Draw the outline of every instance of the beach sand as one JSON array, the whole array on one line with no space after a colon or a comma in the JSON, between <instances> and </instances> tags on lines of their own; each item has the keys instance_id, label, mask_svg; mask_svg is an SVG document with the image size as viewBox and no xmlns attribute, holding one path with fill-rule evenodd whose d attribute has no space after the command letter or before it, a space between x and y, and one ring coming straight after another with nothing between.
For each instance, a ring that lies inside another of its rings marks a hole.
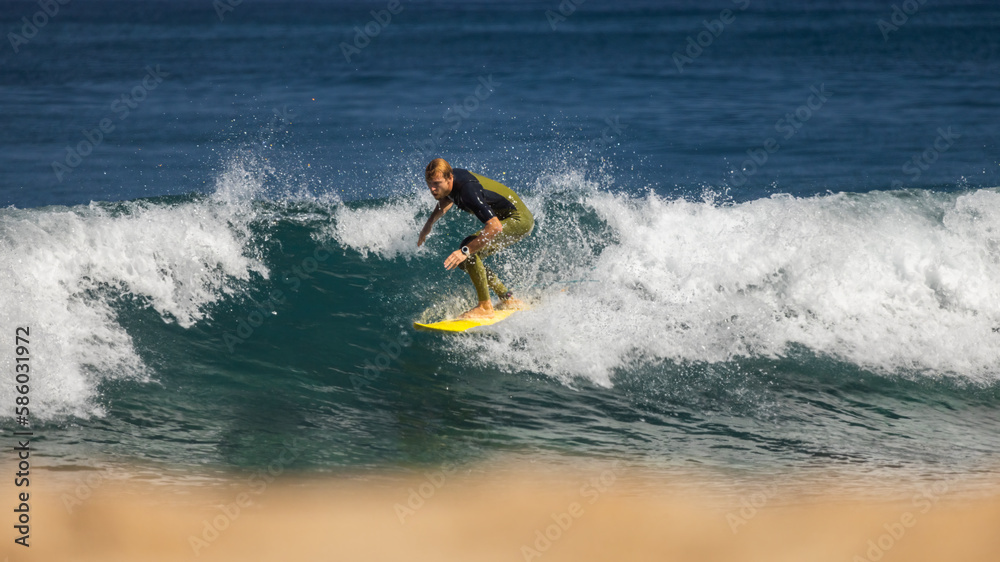
<instances>
[{"instance_id":1,"label":"beach sand","mask_svg":"<svg viewBox=\"0 0 1000 562\"><path fill-rule=\"evenodd\" d=\"M470 470L433 469L412 476L270 476L265 471L191 483L160 483L145 478L123 477L127 471L37 471L30 488L30 548L14 544L17 492L11 480L3 488L6 536L0 555L11 561L63 561L283 560L306 561L354 560L568 561L605 560L823 562L872 561L1000 561L1000 486L978 484L975 493L956 494L954 483L934 481L873 496L838 493L801 495L801 489L771 482L727 492L700 482L635 474L617 465L579 471L528 466Z\"/></svg>"}]
</instances>

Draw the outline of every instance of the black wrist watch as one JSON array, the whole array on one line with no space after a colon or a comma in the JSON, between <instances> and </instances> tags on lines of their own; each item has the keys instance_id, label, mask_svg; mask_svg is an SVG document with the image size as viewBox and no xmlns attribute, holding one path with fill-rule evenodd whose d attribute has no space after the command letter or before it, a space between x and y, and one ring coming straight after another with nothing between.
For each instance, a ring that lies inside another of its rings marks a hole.
<instances>
[{"instance_id":1,"label":"black wrist watch","mask_svg":"<svg viewBox=\"0 0 1000 562\"><path fill-rule=\"evenodd\" d=\"M461 246L461 251L466 257L470 256L470 251L468 247L469 246L463 246L462 248Z\"/></svg>"}]
</instances>

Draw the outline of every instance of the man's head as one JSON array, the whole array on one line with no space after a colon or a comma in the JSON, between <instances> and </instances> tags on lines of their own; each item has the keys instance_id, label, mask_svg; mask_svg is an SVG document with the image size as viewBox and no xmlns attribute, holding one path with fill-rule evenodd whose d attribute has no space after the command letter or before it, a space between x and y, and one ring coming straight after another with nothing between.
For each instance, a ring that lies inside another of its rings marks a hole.
<instances>
[{"instance_id":1,"label":"man's head","mask_svg":"<svg viewBox=\"0 0 1000 562\"><path fill-rule=\"evenodd\" d=\"M452 192L454 178L450 164L442 158L436 158L429 163L425 170L425 179L430 190L435 199L440 200L448 196Z\"/></svg>"}]
</instances>

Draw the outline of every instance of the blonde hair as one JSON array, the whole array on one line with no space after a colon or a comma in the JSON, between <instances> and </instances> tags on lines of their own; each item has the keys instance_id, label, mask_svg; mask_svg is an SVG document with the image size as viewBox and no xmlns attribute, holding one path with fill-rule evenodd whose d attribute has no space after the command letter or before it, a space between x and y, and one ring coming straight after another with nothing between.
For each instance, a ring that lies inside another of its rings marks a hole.
<instances>
[{"instance_id":1,"label":"blonde hair","mask_svg":"<svg viewBox=\"0 0 1000 562\"><path fill-rule=\"evenodd\" d=\"M449 163L442 158L435 158L427 166L425 170L425 180L430 181L440 173L444 179L452 178L452 168Z\"/></svg>"}]
</instances>

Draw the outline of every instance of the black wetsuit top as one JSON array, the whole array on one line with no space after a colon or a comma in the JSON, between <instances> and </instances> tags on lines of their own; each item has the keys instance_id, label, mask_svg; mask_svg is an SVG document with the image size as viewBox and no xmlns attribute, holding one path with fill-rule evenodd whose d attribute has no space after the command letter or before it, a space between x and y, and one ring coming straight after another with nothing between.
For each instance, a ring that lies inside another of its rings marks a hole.
<instances>
[{"instance_id":1,"label":"black wetsuit top","mask_svg":"<svg viewBox=\"0 0 1000 562\"><path fill-rule=\"evenodd\" d=\"M453 185L452 190L448 198L460 209L474 214L481 222L485 223L495 216L501 220L506 218L518 210L516 206L504 195L485 188L475 175L464 169L453 169Z\"/></svg>"}]
</instances>

